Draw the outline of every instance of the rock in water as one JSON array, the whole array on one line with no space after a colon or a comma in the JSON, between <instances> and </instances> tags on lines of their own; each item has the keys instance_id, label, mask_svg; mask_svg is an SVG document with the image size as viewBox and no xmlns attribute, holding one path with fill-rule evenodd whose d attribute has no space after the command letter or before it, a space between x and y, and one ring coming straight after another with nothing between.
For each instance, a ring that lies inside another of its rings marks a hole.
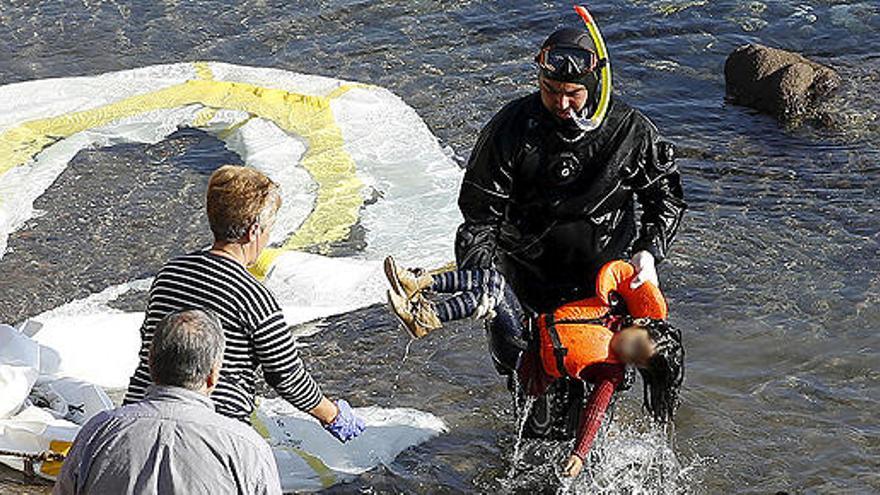
<instances>
[{"instance_id":1,"label":"rock in water","mask_svg":"<svg viewBox=\"0 0 880 495\"><path fill-rule=\"evenodd\" d=\"M800 54L757 44L750 44L738 48L729 55L725 64L726 93L733 103L751 107L775 116L784 123L791 123L806 115L814 113L821 99L833 92L840 84L840 77L835 70L807 59Z\"/></svg>"}]
</instances>

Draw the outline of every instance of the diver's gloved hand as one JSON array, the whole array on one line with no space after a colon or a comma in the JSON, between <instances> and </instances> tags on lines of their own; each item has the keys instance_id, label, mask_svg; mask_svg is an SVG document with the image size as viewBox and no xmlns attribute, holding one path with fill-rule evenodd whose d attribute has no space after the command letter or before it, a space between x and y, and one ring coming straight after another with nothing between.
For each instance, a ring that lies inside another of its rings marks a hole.
<instances>
[{"instance_id":1,"label":"diver's gloved hand","mask_svg":"<svg viewBox=\"0 0 880 495\"><path fill-rule=\"evenodd\" d=\"M356 416L348 402L343 399L340 399L335 402L339 411L334 421L324 426L326 430L339 440L344 443L358 436L365 430L366 426L364 420Z\"/></svg>"},{"instance_id":2,"label":"diver's gloved hand","mask_svg":"<svg viewBox=\"0 0 880 495\"><path fill-rule=\"evenodd\" d=\"M643 250L636 253L631 260L631 264L635 267L636 275L632 280L630 288L635 289L642 285L646 280L659 287L658 275L655 266L655 258L649 251Z\"/></svg>"},{"instance_id":3,"label":"diver's gloved hand","mask_svg":"<svg viewBox=\"0 0 880 495\"><path fill-rule=\"evenodd\" d=\"M472 317L477 320L492 320L497 316L495 310L497 303L496 299L488 295L488 291L484 291L481 297L478 305Z\"/></svg>"}]
</instances>

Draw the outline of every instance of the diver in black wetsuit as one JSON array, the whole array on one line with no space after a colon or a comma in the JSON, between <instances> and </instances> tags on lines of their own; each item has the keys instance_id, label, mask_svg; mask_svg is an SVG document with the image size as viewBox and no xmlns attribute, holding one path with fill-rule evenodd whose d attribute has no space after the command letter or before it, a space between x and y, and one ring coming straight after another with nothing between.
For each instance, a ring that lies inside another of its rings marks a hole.
<instances>
[{"instance_id":1,"label":"diver in black wetsuit","mask_svg":"<svg viewBox=\"0 0 880 495\"><path fill-rule=\"evenodd\" d=\"M594 279L600 267L610 260L630 257L639 272L637 281L658 281L654 265L665 258L685 211L680 176L674 161L674 146L660 137L656 128L644 115L614 97L598 129L585 128L579 116L592 114L599 104L600 70L606 60L599 60L588 32L569 28L554 32L544 43L538 57L540 91L510 102L483 128L468 163L458 202L465 220L456 233L456 257L460 269L495 268L503 274L509 285L496 309L497 316L487 323L492 356L500 373L511 375L531 340L525 325L512 323L528 314L552 311L561 304L594 295ZM560 381L549 393L545 402L536 406L526 432L533 437L572 438L584 393L580 384ZM640 204L641 216L637 222L635 204Z\"/></svg>"}]
</instances>

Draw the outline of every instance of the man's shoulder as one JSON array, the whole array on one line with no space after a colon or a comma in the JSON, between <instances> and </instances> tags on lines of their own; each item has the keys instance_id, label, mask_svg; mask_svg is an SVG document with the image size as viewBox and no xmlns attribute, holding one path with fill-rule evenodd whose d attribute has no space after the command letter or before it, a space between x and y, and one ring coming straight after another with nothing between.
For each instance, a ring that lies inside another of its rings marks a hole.
<instances>
[{"instance_id":1,"label":"man's shoulder","mask_svg":"<svg viewBox=\"0 0 880 495\"><path fill-rule=\"evenodd\" d=\"M619 97L615 97L612 101L612 105L609 114L609 119L615 121L619 124L636 130L654 133L658 130L653 123L643 112L629 104Z\"/></svg>"},{"instance_id":2,"label":"man's shoulder","mask_svg":"<svg viewBox=\"0 0 880 495\"><path fill-rule=\"evenodd\" d=\"M105 425L115 419L119 409L128 406L122 406L115 409L104 410L99 412L93 416L82 426L77 434L77 438L82 438L87 439L93 435L97 431L101 429Z\"/></svg>"},{"instance_id":3,"label":"man's shoulder","mask_svg":"<svg viewBox=\"0 0 880 495\"><path fill-rule=\"evenodd\" d=\"M536 101L540 105L540 96L537 92L521 97L507 103L500 109L482 129L471 156L471 161L487 150L494 150L509 153L517 147L529 128L531 117L535 112Z\"/></svg>"},{"instance_id":4,"label":"man's shoulder","mask_svg":"<svg viewBox=\"0 0 880 495\"><path fill-rule=\"evenodd\" d=\"M205 417L196 426L207 429L218 435L224 436L235 443L246 444L262 452L268 450L268 445L265 439L257 433L253 427L239 420L224 416L214 411L209 410L205 412Z\"/></svg>"},{"instance_id":5,"label":"man's shoulder","mask_svg":"<svg viewBox=\"0 0 880 495\"><path fill-rule=\"evenodd\" d=\"M217 438L229 445L234 446L228 454L244 466L248 466L256 480L261 483L267 483L271 485L277 485L278 479L273 452L267 440L260 435L253 427L238 420L223 416L213 411L208 411L212 418L204 422L201 427L209 430L212 437Z\"/></svg>"},{"instance_id":6,"label":"man's shoulder","mask_svg":"<svg viewBox=\"0 0 880 495\"><path fill-rule=\"evenodd\" d=\"M507 103L495 114L489 122L486 127L494 129L504 128L508 130L512 127L526 127L528 114L529 115L535 111L535 103L540 101L540 93L535 92L523 96Z\"/></svg>"},{"instance_id":7,"label":"man's shoulder","mask_svg":"<svg viewBox=\"0 0 880 495\"><path fill-rule=\"evenodd\" d=\"M138 422L142 425L152 422L170 424L179 432L184 432L185 436L202 437L208 437L218 440L224 440L239 446L247 446L256 450L262 454L268 451L268 444L252 427L238 420L224 416L211 409L190 404L167 403L163 401L154 401L149 399L123 406L112 411L106 411L109 418Z\"/></svg>"},{"instance_id":8,"label":"man's shoulder","mask_svg":"<svg viewBox=\"0 0 880 495\"><path fill-rule=\"evenodd\" d=\"M511 113L526 112L530 112L535 110L535 104L540 101L540 92L531 92L508 102L499 110L498 115L505 116Z\"/></svg>"},{"instance_id":9,"label":"man's shoulder","mask_svg":"<svg viewBox=\"0 0 880 495\"><path fill-rule=\"evenodd\" d=\"M140 402L136 402L129 404L106 410L100 411L89 419L79 430L76 437L79 442L89 442L109 434L112 435L117 434L121 426L127 422L125 420L139 416L142 409Z\"/></svg>"}]
</instances>

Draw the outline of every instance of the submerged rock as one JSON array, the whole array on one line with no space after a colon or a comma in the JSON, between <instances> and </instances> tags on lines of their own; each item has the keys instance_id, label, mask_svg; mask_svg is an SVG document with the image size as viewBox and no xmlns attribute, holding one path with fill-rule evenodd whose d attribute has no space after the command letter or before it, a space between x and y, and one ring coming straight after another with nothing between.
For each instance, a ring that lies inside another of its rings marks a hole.
<instances>
[{"instance_id":1,"label":"submerged rock","mask_svg":"<svg viewBox=\"0 0 880 495\"><path fill-rule=\"evenodd\" d=\"M733 103L751 107L775 116L784 123L793 123L805 115L817 115L819 103L840 85L840 76L831 68L812 61L796 53L757 44L750 44L738 48L728 56L725 65L726 90L728 97Z\"/></svg>"}]
</instances>

